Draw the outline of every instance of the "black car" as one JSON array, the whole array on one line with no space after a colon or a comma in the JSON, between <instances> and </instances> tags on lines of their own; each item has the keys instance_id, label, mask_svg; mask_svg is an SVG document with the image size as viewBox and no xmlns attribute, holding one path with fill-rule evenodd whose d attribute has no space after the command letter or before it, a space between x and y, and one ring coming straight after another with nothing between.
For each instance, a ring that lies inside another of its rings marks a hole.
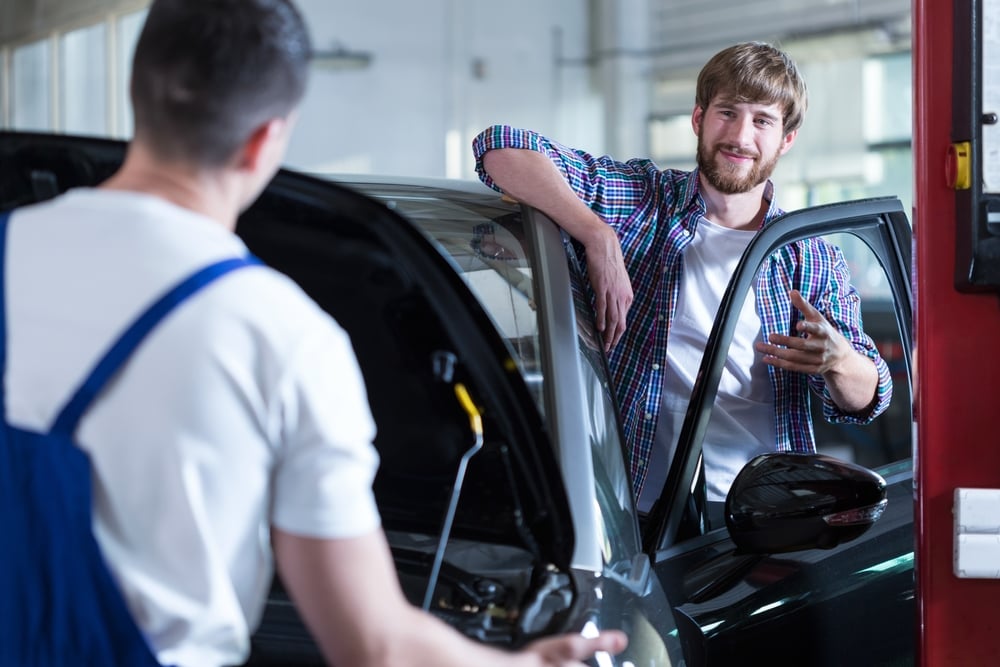
<instances>
[{"instance_id":1,"label":"black car","mask_svg":"<svg viewBox=\"0 0 1000 667\"><path fill-rule=\"evenodd\" d=\"M792 212L757 235L744 254L711 334L674 461L655 512L648 516L635 510L615 402L574 244L542 213L509 201L477 183L330 178L283 170L240 220L236 231L258 257L295 280L350 333L367 385L382 463L374 487L402 585L409 598L473 639L510 648L542 635L620 628L630 634L630 647L620 656L597 655L596 665L899 665L913 663L916 625L913 567L913 489L910 456L910 229L898 199L885 197ZM848 252L879 347L894 369L893 407L870 427L816 426L822 455L768 454L747 464L728 495L726 527L707 528L700 451L737 316L761 263L783 245L814 235L830 236ZM105 179L121 163L125 144L106 140L0 132L0 208L11 208ZM276 578L248 665L321 665L319 655Z\"/></svg>"}]
</instances>

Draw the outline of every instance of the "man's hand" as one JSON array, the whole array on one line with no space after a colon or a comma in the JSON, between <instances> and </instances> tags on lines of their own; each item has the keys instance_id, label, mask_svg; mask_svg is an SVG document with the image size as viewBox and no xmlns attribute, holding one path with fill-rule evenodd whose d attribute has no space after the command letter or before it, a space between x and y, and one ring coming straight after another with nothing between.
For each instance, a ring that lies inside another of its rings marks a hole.
<instances>
[{"instance_id":1,"label":"man's hand","mask_svg":"<svg viewBox=\"0 0 1000 667\"><path fill-rule=\"evenodd\" d=\"M798 290L791 290L789 294L791 302L805 317L796 324L797 336L770 334L768 343L760 342L755 343L756 349L765 355L764 361L770 365L792 371L809 374L824 374L834 369L849 355L855 352L853 348L838 330L829 323L823 315L804 298Z\"/></svg>"},{"instance_id":2,"label":"man's hand","mask_svg":"<svg viewBox=\"0 0 1000 667\"><path fill-rule=\"evenodd\" d=\"M795 372L823 375L834 400L841 409L849 413L861 412L871 404L877 390L878 372L871 360L858 352L832 324L796 290L790 290L789 296L792 303L805 317L796 324L797 336L771 334L767 342L755 342L755 349L765 355L763 361L772 366Z\"/></svg>"},{"instance_id":3,"label":"man's hand","mask_svg":"<svg viewBox=\"0 0 1000 667\"><path fill-rule=\"evenodd\" d=\"M618 239L612 228L602 223L597 229L602 232L585 242L588 270L592 287L595 293L595 313L597 330L603 335L605 353L618 343L625 331L628 311L633 301L633 291Z\"/></svg>"},{"instance_id":4,"label":"man's hand","mask_svg":"<svg viewBox=\"0 0 1000 667\"><path fill-rule=\"evenodd\" d=\"M603 631L599 636L588 638L578 635L563 635L537 640L527 645L524 649L524 653L534 654L541 659L542 663L545 667L583 667L582 661L590 658L597 652L602 652L614 655L619 653L625 649L628 643L627 636L622 632L617 630Z\"/></svg>"}]
</instances>

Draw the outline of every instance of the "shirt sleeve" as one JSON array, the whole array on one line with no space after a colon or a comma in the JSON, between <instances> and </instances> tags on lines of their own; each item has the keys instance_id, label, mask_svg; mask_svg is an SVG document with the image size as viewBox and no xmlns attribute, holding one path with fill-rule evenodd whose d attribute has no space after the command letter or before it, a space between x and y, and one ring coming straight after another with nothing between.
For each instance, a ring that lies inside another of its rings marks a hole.
<instances>
[{"instance_id":1,"label":"shirt sleeve","mask_svg":"<svg viewBox=\"0 0 1000 667\"><path fill-rule=\"evenodd\" d=\"M878 373L877 397L873 406L867 414L853 414L844 412L835 403L820 376L811 376L810 381L823 395L824 417L832 422L864 424L870 423L888 407L892 396L892 378L887 364L881 356L873 340L864 332L861 311L861 298L850 280L849 267L840 249L829 244L823 244L823 251L830 258L832 268L828 284L827 298L820 309L828 320L835 325L856 351L872 360Z\"/></svg>"},{"instance_id":2,"label":"shirt sleeve","mask_svg":"<svg viewBox=\"0 0 1000 667\"><path fill-rule=\"evenodd\" d=\"M650 173L658 170L655 164L645 159L635 159L624 162L614 160L608 156L596 157L584 151L566 147L534 131L495 124L478 135L473 142L476 172L484 183L497 191L501 191L483 167L483 156L490 150L508 148L531 150L545 154L555 164L578 197L613 227L629 220L649 197Z\"/></svg>"},{"instance_id":3,"label":"shirt sleeve","mask_svg":"<svg viewBox=\"0 0 1000 667\"><path fill-rule=\"evenodd\" d=\"M299 347L283 379L279 393L282 429L281 444L274 473L272 523L291 533L312 537L343 538L366 534L381 525L372 486L378 464L378 455L373 445L375 431L363 379L347 334L332 322L316 335L312 335Z\"/></svg>"}]
</instances>

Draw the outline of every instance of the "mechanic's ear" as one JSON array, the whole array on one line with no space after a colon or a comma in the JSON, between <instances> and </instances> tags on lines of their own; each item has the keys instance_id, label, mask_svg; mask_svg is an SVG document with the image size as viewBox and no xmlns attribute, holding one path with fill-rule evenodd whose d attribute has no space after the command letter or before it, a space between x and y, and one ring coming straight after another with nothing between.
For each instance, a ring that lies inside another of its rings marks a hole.
<instances>
[{"instance_id":1,"label":"mechanic's ear","mask_svg":"<svg viewBox=\"0 0 1000 667\"><path fill-rule=\"evenodd\" d=\"M242 146L237 157L239 167L251 171L257 169L260 162L276 149L271 145L283 140L283 134L287 120L282 118L273 118L257 127Z\"/></svg>"}]
</instances>

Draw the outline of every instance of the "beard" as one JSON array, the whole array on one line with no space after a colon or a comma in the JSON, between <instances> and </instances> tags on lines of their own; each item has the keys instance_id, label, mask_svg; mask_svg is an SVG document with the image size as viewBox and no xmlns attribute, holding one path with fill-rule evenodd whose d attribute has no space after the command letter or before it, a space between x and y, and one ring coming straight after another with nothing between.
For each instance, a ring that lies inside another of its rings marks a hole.
<instances>
[{"instance_id":1,"label":"beard","mask_svg":"<svg viewBox=\"0 0 1000 667\"><path fill-rule=\"evenodd\" d=\"M703 133L699 132L697 146L697 162L700 172L715 189L724 194L740 194L748 192L768 179L774 171L781 153L780 148L769 158L763 160L761 155L752 155L735 146L724 144L716 144L710 148L703 141ZM754 161L749 170L744 172L741 167L724 160L717 159L723 148L728 152L747 157L752 157Z\"/></svg>"}]
</instances>

